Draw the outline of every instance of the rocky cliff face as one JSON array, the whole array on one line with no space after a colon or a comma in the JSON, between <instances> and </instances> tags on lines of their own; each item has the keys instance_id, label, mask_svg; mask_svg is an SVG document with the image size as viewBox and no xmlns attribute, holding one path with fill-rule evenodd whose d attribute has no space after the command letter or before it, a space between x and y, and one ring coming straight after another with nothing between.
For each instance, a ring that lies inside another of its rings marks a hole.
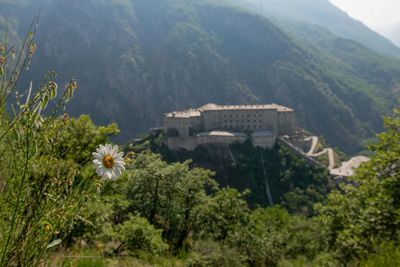
<instances>
[{"instance_id":1,"label":"rocky cliff face","mask_svg":"<svg viewBox=\"0 0 400 267\"><path fill-rule=\"evenodd\" d=\"M97 123L117 122L122 130L121 142L152 127L162 124L162 117L165 112L200 106L209 102L224 104L269 103L274 102L296 108L299 124L303 127L326 137L328 142L350 152L359 149L360 139L371 135L381 127L380 116L389 110L395 97L391 89L397 82L394 78L389 86L378 80L380 73L369 73L367 68L359 70L363 75L354 71L354 67L334 54L316 48L305 40L286 33L269 20L258 15L214 1L164 0L118 0L86 1L55 0L43 4L38 40L38 53L31 71L26 79L38 79L48 68L60 72L60 82L74 76L78 80L80 87L68 110L73 114L89 113ZM382 65L379 70L391 75L400 69L397 65L392 68ZM21 21L21 10L30 10L28 2L26 9L22 8L11 11ZM337 51L347 51L348 47L337 46ZM376 76L376 84L367 80ZM373 52L364 49L367 56Z\"/></svg>"}]
</instances>

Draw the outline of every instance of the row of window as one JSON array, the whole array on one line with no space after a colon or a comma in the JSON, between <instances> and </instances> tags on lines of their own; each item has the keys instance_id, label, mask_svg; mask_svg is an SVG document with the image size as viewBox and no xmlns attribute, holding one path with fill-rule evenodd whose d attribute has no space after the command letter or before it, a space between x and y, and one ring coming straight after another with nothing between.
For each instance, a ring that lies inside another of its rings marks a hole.
<instances>
[{"instance_id":1,"label":"row of window","mask_svg":"<svg viewBox=\"0 0 400 267\"><path fill-rule=\"evenodd\" d=\"M239 120L229 120L229 121L230 123L235 122L236 124L240 122ZM251 123L251 120L247 120L246 122L249 123ZM245 119L244 121L242 118L241 122L244 123L245 123ZM224 123L227 123L228 121L228 120L224 120ZM258 120L253 120L254 123L258 122L256 121ZM259 120L259 123L262 123L262 120Z\"/></svg>"},{"instance_id":2,"label":"row of window","mask_svg":"<svg viewBox=\"0 0 400 267\"><path fill-rule=\"evenodd\" d=\"M256 118L257 117L261 118L263 114L258 113L250 114L249 113L245 115L245 114L241 113L243 114L223 114L223 118L235 118L233 117L237 118L242 117L242 118L246 117L248 118L252 117ZM216 119L222 116L219 114L215 114L210 117Z\"/></svg>"},{"instance_id":3,"label":"row of window","mask_svg":"<svg viewBox=\"0 0 400 267\"><path fill-rule=\"evenodd\" d=\"M222 126L223 128L236 129L238 128L243 129L263 129L262 125L247 125L235 124L237 125L231 124L223 124Z\"/></svg>"}]
</instances>

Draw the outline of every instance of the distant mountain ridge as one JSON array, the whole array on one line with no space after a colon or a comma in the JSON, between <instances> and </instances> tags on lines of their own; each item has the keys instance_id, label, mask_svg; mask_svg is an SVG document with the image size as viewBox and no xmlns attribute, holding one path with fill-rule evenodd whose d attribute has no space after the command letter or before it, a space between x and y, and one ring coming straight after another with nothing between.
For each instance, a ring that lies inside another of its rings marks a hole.
<instances>
[{"instance_id":1,"label":"distant mountain ridge","mask_svg":"<svg viewBox=\"0 0 400 267\"><path fill-rule=\"evenodd\" d=\"M54 69L60 73L60 82L73 77L78 78L79 89L68 110L73 114L88 113L99 123L117 122L123 132L119 140L124 141L152 127L162 124L162 113L199 106L211 102L219 104L238 104L277 103L295 108L300 126L326 137L328 143L351 153L359 150L362 139L370 137L381 128L381 116L390 110L394 103L400 77L400 62L388 59L372 52L356 42L334 36L329 31L326 35L310 34L312 41L303 36L299 37L291 32L290 23L282 24L221 1L157 0L86 0L53 0L42 4L41 22L37 36L38 44L37 56L26 80L40 78L47 69ZM25 7L10 9L7 14L20 22L17 32L22 32L29 19L29 0ZM0 2L0 15L8 8ZM322 35L319 46L314 39ZM320 27L315 31L326 31ZM329 45L322 50L325 42ZM31 0L37 6L39 2Z\"/></svg>"},{"instance_id":2,"label":"distant mountain ridge","mask_svg":"<svg viewBox=\"0 0 400 267\"><path fill-rule=\"evenodd\" d=\"M399 46L400 46L400 24L399 24L396 29L392 31L390 35L394 42Z\"/></svg>"},{"instance_id":3,"label":"distant mountain ridge","mask_svg":"<svg viewBox=\"0 0 400 267\"><path fill-rule=\"evenodd\" d=\"M400 58L400 47L396 46L389 40L370 29L361 22L352 18L344 12L335 6L328 0L227 0L266 15L274 17L289 18L292 20L299 20L320 26L330 31L337 36L356 41L376 52L386 56Z\"/></svg>"}]
</instances>

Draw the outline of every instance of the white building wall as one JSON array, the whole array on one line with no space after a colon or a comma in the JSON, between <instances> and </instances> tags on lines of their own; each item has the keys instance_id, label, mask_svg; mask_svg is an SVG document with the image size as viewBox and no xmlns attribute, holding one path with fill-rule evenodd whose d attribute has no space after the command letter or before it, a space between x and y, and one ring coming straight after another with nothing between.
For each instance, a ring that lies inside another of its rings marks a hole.
<instances>
[{"instance_id":1,"label":"white building wall","mask_svg":"<svg viewBox=\"0 0 400 267\"><path fill-rule=\"evenodd\" d=\"M175 129L178 133L180 137L185 137L189 136L189 129L188 125L189 125L188 119L183 118L179 118L173 117L172 118L166 117L164 121L164 128L167 132L171 129Z\"/></svg>"},{"instance_id":2,"label":"white building wall","mask_svg":"<svg viewBox=\"0 0 400 267\"><path fill-rule=\"evenodd\" d=\"M204 117L205 131L220 130L245 131L264 131L268 130L277 133L278 129L278 112L272 109L270 110L256 110L228 110L206 111L203 114Z\"/></svg>"},{"instance_id":3,"label":"white building wall","mask_svg":"<svg viewBox=\"0 0 400 267\"><path fill-rule=\"evenodd\" d=\"M280 135L284 135L288 134L288 135L292 134L295 130L295 115L293 111L289 112L279 112L278 117L279 130L278 133Z\"/></svg>"},{"instance_id":4,"label":"white building wall","mask_svg":"<svg viewBox=\"0 0 400 267\"><path fill-rule=\"evenodd\" d=\"M237 141L244 142L247 137L237 136L209 136L203 135L195 137L198 132L222 131L247 132L259 132L266 131L271 132L272 136L252 136L253 145L265 148L271 148L275 143L275 136L291 134L295 131L295 112L284 107L270 108L259 108L261 109L251 108L247 109L242 107L236 109L227 107L226 109L190 110L182 112L170 113L164 120L164 129L168 132L177 132L179 137L168 137L168 146L173 149L176 148L184 148L188 150L192 150L200 144L213 143L219 143L230 144Z\"/></svg>"},{"instance_id":5,"label":"white building wall","mask_svg":"<svg viewBox=\"0 0 400 267\"><path fill-rule=\"evenodd\" d=\"M190 151L194 150L199 144L198 143L197 137L170 137L168 138L167 139L167 144L168 148L172 150L183 149Z\"/></svg>"},{"instance_id":6,"label":"white building wall","mask_svg":"<svg viewBox=\"0 0 400 267\"><path fill-rule=\"evenodd\" d=\"M247 137L245 136L241 137L243 136L198 136L198 145L216 143L229 145L232 144L236 142L242 143L246 141Z\"/></svg>"},{"instance_id":7,"label":"white building wall","mask_svg":"<svg viewBox=\"0 0 400 267\"><path fill-rule=\"evenodd\" d=\"M202 117L198 116L198 117L183 118L177 117L166 117L164 120L164 129L168 132L169 129L174 129L178 132L180 137L187 137L191 135L190 129L191 129L198 132L203 130L203 122Z\"/></svg>"},{"instance_id":8,"label":"white building wall","mask_svg":"<svg viewBox=\"0 0 400 267\"><path fill-rule=\"evenodd\" d=\"M276 136L272 135L270 136L253 136L252 138L252 142L253 146L258 147L264 148L264 149L268 148L268 149L272 148L275 144L276 140Z\"/></svg>"}]
</instances>

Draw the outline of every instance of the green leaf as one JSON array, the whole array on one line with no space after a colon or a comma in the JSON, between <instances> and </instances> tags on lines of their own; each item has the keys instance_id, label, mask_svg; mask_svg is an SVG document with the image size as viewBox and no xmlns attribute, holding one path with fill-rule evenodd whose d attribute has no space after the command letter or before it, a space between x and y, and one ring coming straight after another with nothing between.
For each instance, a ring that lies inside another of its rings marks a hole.
<instances>
[{"instance_id":1,"label":"green leaf","mask_svg":"<svg viewBox=\"0 0 400 267\"><path fill-rule=\"evenodd\" d=\"M47 244L47 249L51 248L58 245L62 243L62 240L61 239L57 239L55 240L48 245Z\"/></svg>"},{"instance_id":2,"label":"green leaf","mask_svg":"<svg viewBox=\"0 0 400 267\"><path fill-rule=\"evenodd\" d=\"M50 98L52 99L56 97L57 95L58 86L56 82L52 81L50 81L48 85L48 87L50 94Z\"/></svg>"},{"instance_id":3,"label":"green leaf","mask_svg":"<svg viewBox=\"0 0 400 267\"><path fill-rule=\"evenodd\" d=\"M49 97L46 93L46 96L45 94L41 103L41 108L44 109L45 109L49 101Z\"/></svg>"}]
</instances>

